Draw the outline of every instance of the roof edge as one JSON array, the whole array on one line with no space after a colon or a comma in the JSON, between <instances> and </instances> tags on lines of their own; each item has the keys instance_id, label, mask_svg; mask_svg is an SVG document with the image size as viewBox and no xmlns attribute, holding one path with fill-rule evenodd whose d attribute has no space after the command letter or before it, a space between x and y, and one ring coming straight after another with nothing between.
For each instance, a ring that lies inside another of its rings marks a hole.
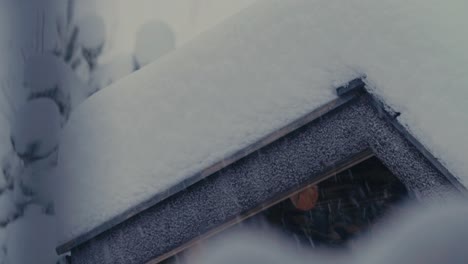
<instances>
[{"instance_id":1,"label":"roof edge","mask_svg":"<svg viewBox=\"0 0 468 264\"><path fill-rule=\"evenodd\" d=\"M125 221L143 211L157 204L171 196L181 191L241 159L283 137L330 112L340 107L358 97L365 91L365 84L361 78L357 78L345 85L337 88L337 90L343 87L347 87L346 91L333 100L277 130L267 135L258 141L236 152L229 157L218 161L199 172L189 177L180 183L171 187L163 193L157 194L140 204L127 210L102 224L75 238L56 247L57 254L63 254L80 245L88 241L109 229Z\"/></svg>"},{"instance_id":2,"label":"roof edge","mask_svg":"<svg viewBox=\"0 0 468 264\"><path fill-rule=\"evenodd\" d=\"M398 121L398 117L402 114L401 113L393 109L376 95L371 93L372 92L367 92L372 100L370 100L372 104L377 110L381 116L383 118L389 123L407 140L411 143L413 147L417 149L441 174L461 193L468 196L468 189L461 183L459 179L455 176L445 167L441 161L430 152L428 148L421 143L410 131L406 126Z\"/></svg>"},{"instance_id":3,"label":"roof edge","mask_svg":"<svg viewBox=\"0 0 468 264\"><path fill-rule=\"evenodd\" d=\"M336 88L337 98L325 104L305 115L279 129L271 133L254 143L236 152L229 157L218 161L199 172L189 177L185 180L171 187L163 193L158 193L147 200L136 206L127 210L85 233L69 241L58 246L55 251L59 254L63 254L80 245L90 240L100 234L123 222L157 204L175 194L213 174L260 149L272 143L317 119L339 108L357 98L363 95L367 95L371 98L370 102L382 116L408 141L438 170L463 194L468 194L467 189L460 182L442 163L401 124L396 118L401 114L395 111L376 96L366 89L365 76L351 80L346 84Z\"/></svg>"}]
</instances>

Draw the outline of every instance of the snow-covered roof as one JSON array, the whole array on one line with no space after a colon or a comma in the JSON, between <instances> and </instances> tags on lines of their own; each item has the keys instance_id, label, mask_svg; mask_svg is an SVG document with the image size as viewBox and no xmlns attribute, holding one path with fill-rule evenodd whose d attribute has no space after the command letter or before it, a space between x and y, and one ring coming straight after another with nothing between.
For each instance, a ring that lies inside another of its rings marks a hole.
<instances>
[{"instance_id":1,"label":"snow-covered roof","mask_svg":"<svg viewBox=\"0 0 468 264\"><path fill-rule=\"evenodd\" d=\"M72 115L62 137L57 178L58 188L57 212L62 226L61 242L67 242L90 231L140 204L147 202L207 167L218 162L307 113L336 98L333 88L363 74L367 75L368 86L391 107L401 112L399 119L464 185L468 187L468 165L463 154L468 150L468 142L463 137L468 134L468 116L466 112L468 77L468 35L461 33L468 25L465 12L468 8L468 2L461 0L442 2L435 0L403 0L385 1L363 0L264 0L254 5L181 48L88 99Z\"/></svg>"}]
</instances>

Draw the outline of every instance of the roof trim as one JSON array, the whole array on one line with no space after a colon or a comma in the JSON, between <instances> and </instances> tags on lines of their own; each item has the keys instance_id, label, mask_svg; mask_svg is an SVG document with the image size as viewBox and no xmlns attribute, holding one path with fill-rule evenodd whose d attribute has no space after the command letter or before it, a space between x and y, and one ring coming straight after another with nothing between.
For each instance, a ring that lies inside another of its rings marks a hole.
<instances>
[{"instance_id":1,"label":"roof trim","mask_svg":"<svg viewBox=\"0 0 468 264\"><path fill-rule=\"evenodd\" d=\"M371 102L381 115L391 124L438 170L459 190L463 193L467 193L466 188L459 182L457 178L453 175L413 136L408 131L404 126L400 124L396 118L400 114L394 111L375 96L366 90L365 76L353 80L343 86L336 88L338 97L307 114L288 124L282 128L267 135L263 138L249 146L236 152L231 156L217 162L190 177L178 184L171 187L166 191L155 195L141 204L129 209L89 231L63 244L59 245L56 249L58 254L65 253L95 237L100 234L164 200L226 167L260 149L285 136L311 122L341 107L364 94L368 95L372 98Z\"/></svg>"}]
</instances>

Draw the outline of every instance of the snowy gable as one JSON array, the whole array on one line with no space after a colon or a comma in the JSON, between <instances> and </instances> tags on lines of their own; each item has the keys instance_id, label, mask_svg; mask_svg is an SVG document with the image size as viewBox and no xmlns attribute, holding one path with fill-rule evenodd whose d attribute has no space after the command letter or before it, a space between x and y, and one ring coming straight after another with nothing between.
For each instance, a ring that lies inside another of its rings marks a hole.
<instances>
[{"instance_id":1,"label":"snowy gable","mask_svg":"<svg viewBox=\"0 0 468 264\"><path fill-rule=\"evenodd\" d=\"M57 210L63 224L62 243L92 230L134 207L149 202L156 194L161 194L205 168L256 142L276 130L336 98L333 87L366 73L369 87L389 105L401 112L399 119L464 184L468 186L468 167L463 154L468 148L462 139L468 132L468 117L465 112L468 97L467 56L468 37L457 30L468 27L468 21L462 12L468 8L466 1L455 0L450 3L440 3L434 0L388 1L371 1L305 0L283 1L261 1L177 51L90 98L74 112L63 134L60 152L60 166L57 180L60 192Z\"/></svg>"}]
</instances>

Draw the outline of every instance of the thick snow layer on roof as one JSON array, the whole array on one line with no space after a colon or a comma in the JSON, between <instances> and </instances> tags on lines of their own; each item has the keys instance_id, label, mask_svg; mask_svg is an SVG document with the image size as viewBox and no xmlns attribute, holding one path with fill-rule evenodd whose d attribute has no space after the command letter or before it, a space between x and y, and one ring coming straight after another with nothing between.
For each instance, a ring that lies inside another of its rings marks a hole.
<instances>
[{"instance_id":1,"label":"thick snow layer on roof","mask_svg":"<svg viewBox=\"0 0 468 264\"><path fill-rule=\"evenodd\" d=\"M461 0L442 2L435 0L401 0L385 1L363 0L270 0L259 2L186 46L92 97L73 114L64 132L60 152L58 182L62 193L58 202L58 213L64 225L61 241L65 242L98 226L108 220L164 191L204 168L245 147L266 135L335 98L333 87L364 73L368 76L369 85L391 106L402 113L401 120L464 184L468 186L468 164L464 159L468 144L464 137L468 132L468 116L465 111L468 100L468 35L462 33L468 26L465 12L468 8L468 2Z\"/></svg>"}]
</instances>

